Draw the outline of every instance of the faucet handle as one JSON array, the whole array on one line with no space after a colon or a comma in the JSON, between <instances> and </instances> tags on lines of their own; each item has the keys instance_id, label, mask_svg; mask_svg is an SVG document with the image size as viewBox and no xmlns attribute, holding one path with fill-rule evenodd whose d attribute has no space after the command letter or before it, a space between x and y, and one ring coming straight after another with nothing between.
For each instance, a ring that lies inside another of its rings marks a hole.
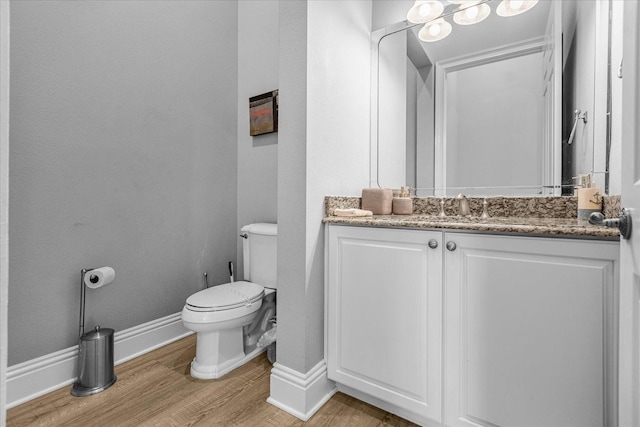
<instances>
[{"instance_id":1,"label":"faucet handle","mask_svg":"<svg viewBox=\"0 0 640 427\"><path fill-rule=\"evenodd\" d=\"M485 197L482 204L483 206L483 212L481 216L482 219L486 219L489 218L488 209L488 202L486 198Z\"/></svg>"},{"instance_id":2,"label":"faucet handle","mask_svg":"<svg viewBox=\"0 0 640 427\"><path fill-rule=\"evenodd\" d=\"M467 197L463 194L461 193L456 196L456 198L459 202L459 215L462 216L470 216L470 212L469 203Z\"/></svg>"}]
</instances>

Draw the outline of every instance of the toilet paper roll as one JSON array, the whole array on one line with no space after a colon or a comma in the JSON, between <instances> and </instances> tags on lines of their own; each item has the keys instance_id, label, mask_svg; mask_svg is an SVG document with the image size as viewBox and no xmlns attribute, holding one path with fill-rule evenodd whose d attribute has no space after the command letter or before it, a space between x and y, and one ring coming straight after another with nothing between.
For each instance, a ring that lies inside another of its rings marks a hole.
<instances>
[{"instance_id":1,"label":"toilet paper roll","mask_svg":"<svg viewBox=\"0 0 640 427\"><path fill-rule=\"evenodd\" d=\"M115 278L115 272L113 268L107 266L91 270L86 273L84 278L84 282L87 287L94 289L99 288L112 282Z\"/></svg>"}]
</instances>

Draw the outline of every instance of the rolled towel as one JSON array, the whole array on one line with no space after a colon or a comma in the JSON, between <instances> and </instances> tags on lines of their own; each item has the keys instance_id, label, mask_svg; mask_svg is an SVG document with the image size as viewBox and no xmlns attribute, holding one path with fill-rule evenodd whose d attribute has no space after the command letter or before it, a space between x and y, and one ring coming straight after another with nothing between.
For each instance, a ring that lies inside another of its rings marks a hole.
<instances>
[{"instance_id":1,"label":"rolled towel","mask_svg":"<svg viewBox=\"0 0 640 427\"><path fill-rule=\"evenodd\" d=\"M347 217L360 217L371 216L373 215L372 211L352 208L353 209L336 209L332 212L334 216Z\"/></svg>"}]
</instances>

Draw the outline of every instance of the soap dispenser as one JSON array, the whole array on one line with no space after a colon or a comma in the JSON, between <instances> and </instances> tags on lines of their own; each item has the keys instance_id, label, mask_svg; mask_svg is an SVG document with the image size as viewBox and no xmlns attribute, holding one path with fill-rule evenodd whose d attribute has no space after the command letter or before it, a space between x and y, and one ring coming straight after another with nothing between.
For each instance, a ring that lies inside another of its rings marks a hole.
<instances>
[{"instance_id":1,"label":"soap dispenser","mask_svg":"<svg viewBox=\"0 0 640 427\"><path fill-rule=\"evenodd\" d=\"M577 195L578 208L577 215L578 219L588 219L591 213L596 212L601 212L603 199L601 189L596 187L595 183L592 179L591 174L587 174L576 177L579 179L579 187L576 191Z\"/></svg>"},{"instance_id":2,"label":"soap dispenser","mask_svg":"<svg viewBox=\"0 0 640 427\"><path fill-rule=\"evenodd\" d=\"M394 197L392 202L392 206L393 214L398 215L411 215L413 212L413 202L410 196L410 190L404 188L406 187L401 187L398 197Z\"/></svg>"}]
</instances>

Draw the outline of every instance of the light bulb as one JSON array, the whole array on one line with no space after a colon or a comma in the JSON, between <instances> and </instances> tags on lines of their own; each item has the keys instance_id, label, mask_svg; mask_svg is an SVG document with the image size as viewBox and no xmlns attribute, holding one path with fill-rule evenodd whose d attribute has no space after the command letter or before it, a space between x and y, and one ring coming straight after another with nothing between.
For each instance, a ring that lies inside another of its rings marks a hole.
<instances>
[{"instance_id":1,"label":"light bulb","mask_svg":"<svg viewBox=\"0 0 640 427\"><path fill-rule=\"evenodd\" d=\"M448 36L452 32L452 27L450 23L446 22L442 17L438 19L430 22L423 26L421 30L418 33L418 37L421 41L428 42L434 42L442 39Z\"/></svg>"},{"instance_id":2,"label":"light bulb","mask_svg":"<svg viewBox=\"0 0 640 427\"><path fill-rule=\"evenodd\" d=\"M430 4L428 3L423 3L418 9L418 14L422 17L428 17L431 12L432 8Z\"/></svg>"},{"instance_id":3,"label":"light bulb","mask_svg":"<svg viewBox=\"0 0 640 427\"><path fill-rule=\"evenodd\" d=\"M479 11L478 6L475 6L468 8L465 10L465 14L467 18L471 20L475 19L478 15Z\"/></svg>"},{"instance_id":4,"label":"light bulb","mask_svg":"<svg viewBox=\"0 0 640 427\"><path fill-rule=\"evenodd\" d=\"M537 4L539 0L502 0L496 9L496 13L500 16L505 17L515 16L523 13L531 9Z\"/></svg>"},{"instance_id":5,"label":"light bulb","mask_svg":"<svg viewBox=\"0 0 640 427\"><path fill-rule=\"evenodd\" d=\"M441 15L444 10L444 6L440 1L432 0L415 0L414 4L407 13L407 21L414 23L425 23L437 18L437 17Z\"/></svg>"},{"instance_id":6,"label":"light bulb","mask_svg":"<svg viewBox=\"0 0 640 427\"><path fill-rule=\"evenodd\" d=\"M479 4L470 3L459 7L457 12L454 13L453 19L457 24L462 25L472 25L482 21L488 17L492 9L485 3Z\"/></svg>"}]
</instances>

